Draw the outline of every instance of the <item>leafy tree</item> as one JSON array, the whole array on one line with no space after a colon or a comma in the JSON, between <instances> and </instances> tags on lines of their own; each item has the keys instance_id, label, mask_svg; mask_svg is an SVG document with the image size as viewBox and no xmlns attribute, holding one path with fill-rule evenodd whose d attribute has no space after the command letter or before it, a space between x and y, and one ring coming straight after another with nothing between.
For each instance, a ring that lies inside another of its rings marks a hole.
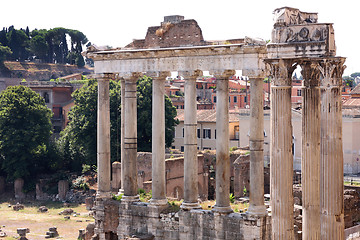
<instances>
[{"instance_id":1,"label":"leafy tree","mask_svg":"<svg viewBox=\"0 0 360 240\"><path fill-rule=\"evenodd\" d=\"M356 73L352 73L350 76L353 78L359 77L360 76L360 72L354 72Z\"/></svg>"},{"instance_id":2,"label":"leafy tree","mask_svg":"<svg viewBox=\"0 0 360 240\"><path fill-rule=\"evenodd\" d=\"M9 29L8 34L7 32L8 45L11 49L13 53L11 57L11 60L16 60L23 61L29 58L29 51L28 53L27 47L29 43L29 39L25 32L21 30L16 30L12 25Z\"/></svg>"},{"instance_id":3,"label":"leafy tree","mask_svg":"<svg viewBox=\"0 0 360 240\"><path fill-rule=\"evenodd\" d=\"M45 61L46 61L47 56L48 48L44 34L38 34L31 38L30 43L30 49L33 54L39 59Z\"/></svg>"},{"instance_id":4,"label":"leafy tree","mask_svg":"<svg viewBox=\"0 0 360 240\"><path fill-rule=\"evenodd\" d=\"M64 159L72 159L67 164L73 168L80 169L82 163L91 164L96 164L97 146L97 80L89 80L89 82L72 94L75 101L75 105L69 114L70 121L65 130L61 133L60 144L65 154ZM152 93L152 83L151 78L144 77L138 80L137 92L138 130L138 151L151 151L151 123L152 109L151 105ZM110 119L111 155L112 161L116 160L120 161L121 102L120 90L120 82L110 81ZM173 140L174 127L178 122L174 119L176 116L176 109L172 104L170 99L165 95L165 105L166 143L169 147Z\"/></svg>"},{"instance_id":5,"label":"leafy tree","mask_svg":"<svg viewBox=\"0 0 360 240\"><path fill-rule=\"evenodd\" d=\"M0 63L4 61L5 59L6 61L6 58L12 54L12 52L10 48L6 46L2 46L0 42Z\"/></svg>"},{"instance_id":6,"label":"leafy tree","mask_svg":"<svg viewBox=\"0 0 360 240\"><path fill-rule=\"evenodd\" d=\"M21 86L10 86L0 94L0 167L7 175L8 179L22 178L27 179L33 178L37 174L48 170L52 162L47 160L47 157L52 125L50 120L52 115L51 111L46 107L44 99L38 94L27 87Z\"/></svg>"}]
</instances>

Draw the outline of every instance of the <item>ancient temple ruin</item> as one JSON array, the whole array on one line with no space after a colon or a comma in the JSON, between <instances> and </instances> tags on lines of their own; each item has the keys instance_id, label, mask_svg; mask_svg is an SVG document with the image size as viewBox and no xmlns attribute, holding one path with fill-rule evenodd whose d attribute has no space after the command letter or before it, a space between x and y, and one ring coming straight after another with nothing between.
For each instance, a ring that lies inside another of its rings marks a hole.
<instances>
[{"instance_id":1,"label":"ancient temple ruin","mask_svg":"<svg viewBox=\"0 0 360 240\"><path fill-rule=\"evenodd\" d=\"M294 239L292 179L293 175L291 107L291 75L298 65L302 67L303 83L303 134L302 157L303 211L303 239L343 239L344 229L343 200L343 176L341 110L341 86L345 58L336 57L333 25L317 23L317 13L306 13L293 8L284 7L274 10L275 21L271 42L266 45L264 41L247 38L214 43L204 40L195 20L185 20L180 16L167 16L161 26L149 28L145 40L136 40L125 48L102 50L90 47L86 54L94 60L98 81L98 188L96 204L96 223L94 239L123 239L130 236L144 236L162 239ZM242 214L232 212L229 199L230 183L229 141L228 130L228 80L237 70L242 70L242 74L249 77L251 85L250 164L250 203L248 211ZM185 79L184 200L178 213L167 212L168 204L165 193L165 149L164 82L173 70ZM212 210L202 210L198 201L196 121L196 96L195 80L204 71L208 71L217 78L216 123L216 204ZM153 78L152 148L152 198L149 204L140 202L137 193L137 168L136 164L137 142L136 119L136 81L143 73ZM110 173L109 79L120 79L122 88L122 137L122 178L120 191L124 194L121 203L111 199ZM264 204L263 104L262 87L265 76L271 76L271 215Z\"/></svg>"}]
</instances>

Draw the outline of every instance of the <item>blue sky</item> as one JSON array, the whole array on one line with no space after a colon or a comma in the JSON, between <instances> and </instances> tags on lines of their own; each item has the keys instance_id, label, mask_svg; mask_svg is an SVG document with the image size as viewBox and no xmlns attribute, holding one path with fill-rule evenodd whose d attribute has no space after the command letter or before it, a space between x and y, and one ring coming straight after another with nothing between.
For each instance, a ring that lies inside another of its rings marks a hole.
<instances>
[{"instance_id":1,"label":"blue sky","mask_svg":"<svg viewBox=\"0 0 360 240\"><path fill-rule=\"evenodd\" d=\"M109 45L113 47L123 47L134 39L140 39L145 37L148 26L158 26L165 15L183 15L187 19L195 19L202 29L204 38L208 40L219 40L237 38L248 36L270 39L273 22L272 13L274 9L285 6L298 8L303 11L319 12L319 23L334 23L335 35L338 56L347 57L345 74L360 71L360 66L358 58L360 54L360 38L358 10L358 1L348 0L338 1L326 0L296 0L255 0L251 1L243 0L208 1L198 0L183 0L179 1L149 0L128 1L110 0L95 1L73 0L52 1L46 0L15 0L2 2L0 12L0 27L6 27L13 25L17 28L25 28L29 26L30 30L37 28L47 28L62 27L76 29L82 31L93 44L100 45Z\"/></svg>"}]
</instances>

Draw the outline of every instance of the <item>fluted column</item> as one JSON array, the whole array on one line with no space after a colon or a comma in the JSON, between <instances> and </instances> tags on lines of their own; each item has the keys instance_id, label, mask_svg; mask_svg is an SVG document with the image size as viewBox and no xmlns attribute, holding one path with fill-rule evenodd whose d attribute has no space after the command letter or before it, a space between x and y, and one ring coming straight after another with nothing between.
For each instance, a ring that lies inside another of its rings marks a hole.
<instances>
[{"instance_id":1,"label":"fluted column","mask_svg":"<svg viewBox=\"0 0 360 240\"><path fill-rule=\"evenodd\" d=\"M250 77L250 90L251 94L250 103L250 140L249 144L250 148L250 196L249 207L247 213L253 215L258 215L258 216L267 214L266 209L264 203L264 124L263 101L263 78L254 78Z\"/></svg>"},{"instance_id":2,"label":"fluted column","mask_svg":"<svg viewBox=\"0 0 360 240\"><path fill-rule=\"evenodd\" d=\"M125 125L124 148L123 170L124 176L124 194L121 201L125 201L129 202L138 200L137 187L137 166L136 162L137 158L137 96L136 94L137 88L136 84L137 80L140 76L140 74L135 72L131 75L125 77Z\"/></svg>"},{"instance_id":3,"label":"fluted column","mask_svg":"<svg viewBox=\"0 0 360 240\"><path fill-rule=\"evenodd\" d=\"M216 110L216 168L216 203L213 210L214 212L223 213L228 213L232 212L230 204L229 196L230 192L230 168L229 145L229 85L228 81L231 76L235 75L235 70L226 70L224 71L216 71L209 74L216 76L216 91L217 95Z\"/></svg>"},{"instance_id":4,"label":"fluted column","mask_svg":"<svg viewBox=\"0 0 360 240\"><path fill-rule=\"evenodd\" d=\"M150 201L151 205L162 206L167 204L166 193L165 166L165 99L165 81L166 77L171 75L170 72L156 72L154 73L148 73L148 77L152 77L152 145L152 198Z\"/></svg>"},{"instance_id":5,"label":"fluted column","mask_svg":"<svg viewBox=\"0 0 360 240\"><path fill-rule=\"evenodd\" d=\"M98 98L97 129L97 178L98 186L97 197L99 198L103 197L108 198L111 196L111 186L110 181L111 177L110 148L110 112L109 89L109 81L112 77L114 79L115 75L110 73L103 73L98 79Z\"/></svg>"},{"instance_id":6,"label":"fluted column","mask_svg":"<svg viewBox=\"0 0 360 240\"><path fill-rule=\"evenodd\" d=\"M121 87L121 133L120 137L121 145L121 187L118 194L123 194L124 192L124 163L123 165L125 150L125 146L124 142L125 136L125 79L123 78L120 79Z\"/></svg>"},{"instance_id":7,"label":"fluted column","mask_svg":"<svg viewBox=\"0 0 360 240\"><path fill-rule=\"evenodd\" d=\"M322 100L321 107L321 174L320 187L321 209L321 239L344 239L344 219L343 176L343 160L342 137L342 108L341 97L342 75L345 68L344 64L345 58L337 57L325 59L321 64L322 73L324 77L321 83L321 96Z\"/></svg>"},{"instance_id":8,"label":"fluted column","mask_svg":"<svg viewBox=\"0 0 360 240\"><path fill-rule=\"evenodd\" d=\"M268 61L271 68L272 79L271 86L271 121L270 164L270 177L272 224L272 239L283 239L285 240L294 239L293 212L293 189L292 185L293 179L292 135L291 112L291 75L293 67L290 61L280 59L276 60Z\"/></svg>"},{"instance_id":9,"label":"fluted column","mask_svg":"<svg viewBox=\"0 0 360 240\"><path fill-rule=\"evenodd\" d=\"M180 208L189 209L200 208L200 205L198 201L198 169L197 146L197 118L196 114L197 110L196 93L196 78L203 73L200 71L195 71L191 72L180 72L179 74L184 77L185 81L185 108L184 131L184 200Z\"/></svg>"},{"instance_id":10,"label":"fluted column","mask_svg":"<svg viewBox=\"0 0 360 240\"><path fill-rule=\"evenodd\" d=\"M304 78L302 92L302 161L301 165L302 173L302 214L303 218L302 225L302 239L320 239L320 86L320 74L319 65L316 61L306 60L301 63L302 71L302 75Z\"/></svg>"}]
</instances>

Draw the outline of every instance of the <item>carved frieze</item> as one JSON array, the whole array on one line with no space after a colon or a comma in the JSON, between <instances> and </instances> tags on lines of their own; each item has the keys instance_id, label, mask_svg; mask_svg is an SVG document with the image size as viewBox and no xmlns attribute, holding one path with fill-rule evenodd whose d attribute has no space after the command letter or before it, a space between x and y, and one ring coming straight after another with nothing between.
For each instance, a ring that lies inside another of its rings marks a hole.
<instances>
[{"instance_id":1,"label":"carved frieze","mask_svg":"<svg viewBox=\"0 0 360 240\"><path fill-rule=\"evenodd\" d=\"M332 25L328 24L312 24L310 25L300 25L290 26L286 27L274 28L273 33L273 37L272 42L277 43L285 43L308 42L320 42L329 40L329 34L333 34Z\"/></svg>"}]
</instances>

